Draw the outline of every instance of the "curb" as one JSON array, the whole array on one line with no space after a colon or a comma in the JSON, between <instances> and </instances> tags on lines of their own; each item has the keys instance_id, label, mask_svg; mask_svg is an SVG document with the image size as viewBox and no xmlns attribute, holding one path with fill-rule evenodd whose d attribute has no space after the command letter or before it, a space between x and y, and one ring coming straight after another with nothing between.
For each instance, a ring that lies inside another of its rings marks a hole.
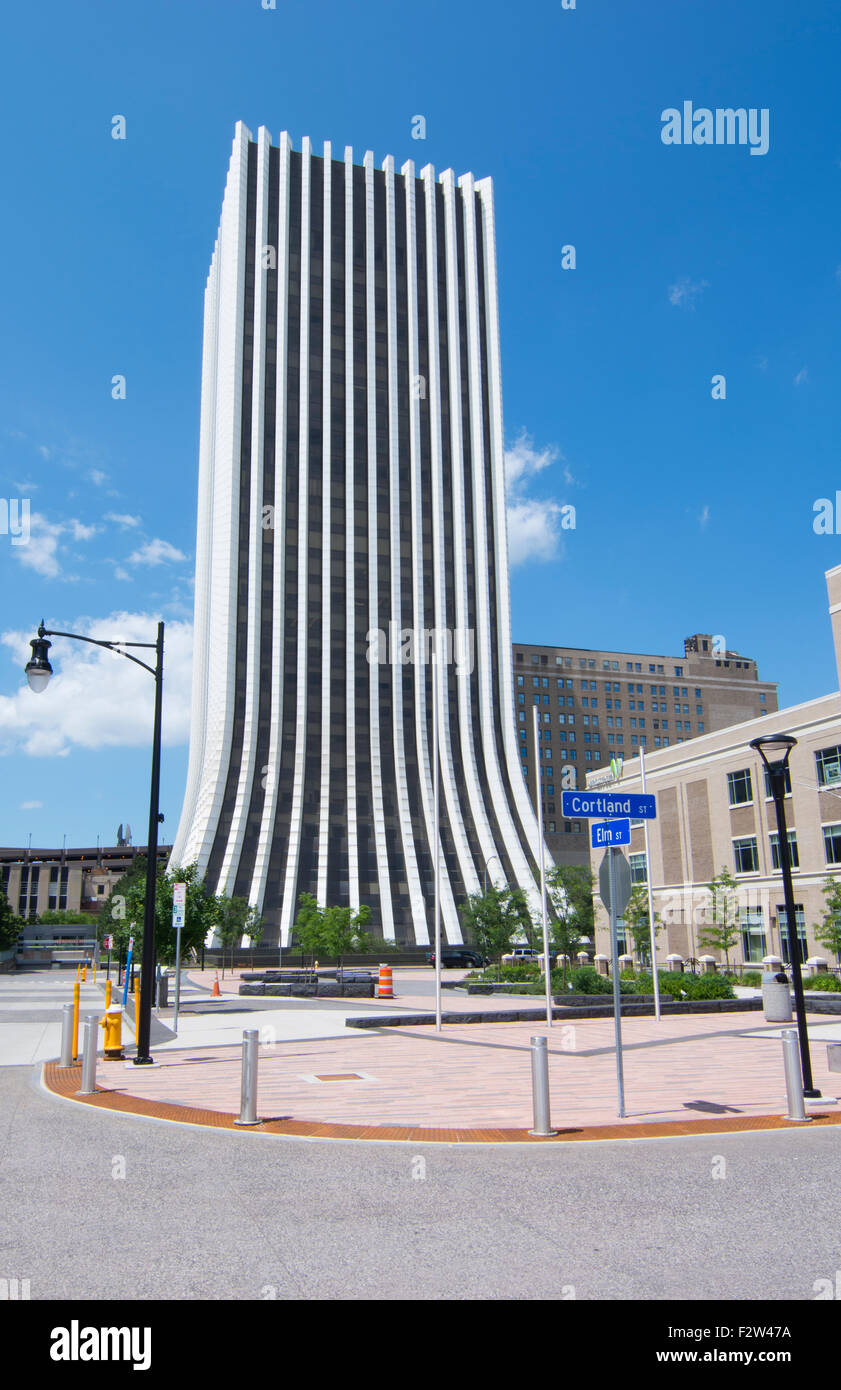
<instances>
[{"instance_id":1,"label":"curb","mask_svg":"<svg viewBox=\"0 0 841 1390\"><path fill-rule=\"evenodd\" d=\"M542 1144L683 1137L778 1130L803 1130L802 1124L774 1115L732 1118L719 1117L696 1120L564 1128L551 1138L534 1137L526 1128L444 1128L417 1126L336 1124L296 1120L292 1117L274 1117L246 1129L239 1127L233 1114L149 1100L118 1091L102 1090L86 1097L76 1094L81 1083L81 1065L62 1069L55 1060L43 1063L42 1084L47 1091L60 1098L99 1109L238 1133L265 1134L298 1138L457 1144L490 1144L511 1143ZM841 1124L841 1114L812 1114L812 1123L820 1127Z\"/></svg>"}]
</instances>

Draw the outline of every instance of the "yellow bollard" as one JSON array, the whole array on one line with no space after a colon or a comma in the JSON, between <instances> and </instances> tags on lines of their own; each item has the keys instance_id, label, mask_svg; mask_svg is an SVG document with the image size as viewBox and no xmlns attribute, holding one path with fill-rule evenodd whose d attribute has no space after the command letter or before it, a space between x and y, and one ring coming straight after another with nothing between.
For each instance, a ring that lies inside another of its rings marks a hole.
<instances>
[{"instance_id":1,"label":"yellow bollard","mask_svg":"<svg viewBox=\"0 0 841 1390\"><path fill-rule=\"evenodd\" d=\"M81 964L77 964L77 969L75 979L76 984L79 981L81 968Z\"/></svg>"},{"instance_id":2,"label":"yellow bollard","mask_svg":"<svg viewBox=\"0 0 841 1390\"><path fill-rule=\"evenodd\" d=\"M81 974L81 978L82 982L86 982L86 973L87 967L86 963L82 967Z\"/></svg>"},{"instance_id":3,"label":"yellow bollard","mask_svg":"<svg viewBox=\"0 0 841 1390\"><path fill-rule=\"evenodd\" d=\"M136 983L134 999L135 1003L135 1040L137 1044L139 1037L140 1005L140 996L139 979Z\"/></svg>"},{"instance_id":4,"label":"yellow bollard","mask_svg":"<svg viewBox=\"0 0 841 1390\"><path fill-rule=\"evenodd\" d=\"M93 966L94 973L93 980L96 984L97 974L97 964L95 960Z\"/></svg>"},{"instance_id":5,"label":"yellow bollard","mask_svg":"<svg viewBox=\"0 0 841 1390\"><path fill-rule=\"evenodd\" d=\"M74 983L73 1014L73 1024L72 1055L74 1063L77 1059L78 1055L79 1004L80 1002L80 987L78 981Z\"/></svg>"},{"instance_id":6,"label":"yellow bollard","mask_svg":"<svg viewBox=\"0 0 841 1390\"><path fill-rule=\"evenodd\" d=\"M112 983L109 977L106 982L105 993L105 1006L106 1012L110 1006L111 998Z\"/></svg>"}]
</instances>

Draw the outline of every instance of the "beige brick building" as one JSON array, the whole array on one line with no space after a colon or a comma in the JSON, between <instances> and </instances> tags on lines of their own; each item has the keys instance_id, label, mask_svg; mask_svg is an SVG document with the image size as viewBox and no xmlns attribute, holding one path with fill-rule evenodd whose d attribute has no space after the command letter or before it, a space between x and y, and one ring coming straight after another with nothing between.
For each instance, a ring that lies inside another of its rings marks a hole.
<instances>
[{"instance_id":1,"label":"beige brick building","mask_svg":"<svg viewBox=\"0 0 841 1390\"><path fill-rule=\"evenodd\" d=\"M645 755L646 791L657 798L657 819L648 822L650 852L646 860L644 822L633 822L629 851L633 883L645 883L650 871L655 910L664 924L656 943L659 964L671 953L696 961L703 954L724 957L700 942L705 923L710 921L709 881L726 867L738 882L739 940L730 962L759 963L767 954L789 959L775 808L760 757L748 744L757 736L784 731L798 740L790 756L790 790L786 797L786 823L791 846L797 927L804 958L822 956L832 968L838 963L815 938L814 926L822 921L826 907L822 889L829 875L841 875L841 694L836 692L802 704L742 721L659 751L647 745ZM841 672L841 565L826 574L836 659ZM641 792L639 756L623 764L621 791ZM608 918L600 902L597 906L596 951L610 955ZM591 861L595 873L604 851L594 850Z\"/></svg>"},{"instance_id":2,"label":"beige brick building","mask_svg":"<svg viewBox=\"0 0 841 1390\"><path fill-rule=\"evenodd\" d=\"M589 864L589 835L586 821L564 820L561 814L561 790L585 786L588 773L607 767L614 756L633 758L641 745L649 752L682 744L687 740L778 709L777 688L774 682L759 681L756 662L726 648L722 637L697 633L685 640L683 656L671 656L572 648L513 644L514 698L522 769L535 804L538 784L543 788L543 817L547 846L557 864ZM532 709L538 707L539 735L536 757Z\"/></svg>"}]
</instances>

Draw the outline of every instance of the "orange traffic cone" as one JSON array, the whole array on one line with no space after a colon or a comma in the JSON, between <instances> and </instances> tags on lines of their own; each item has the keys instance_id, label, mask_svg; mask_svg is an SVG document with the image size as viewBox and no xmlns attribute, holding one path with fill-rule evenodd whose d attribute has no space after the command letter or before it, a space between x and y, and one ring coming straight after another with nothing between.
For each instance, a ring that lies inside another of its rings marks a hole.
<instances>
[{"instance_id":1,"label":"orange traffic cone","mask_svg":"<svg viewBox=\"0 0 841 1390\"><path fill-rule=\"evenodd\" d=\"M379 968L379 977L377 995L380 998L394 998L393 990L392 967L389 965L381 964Z\"/></svg>"},{"instance_id":2,"label":"orange traffic cone","mask_svg":"<svg viewBox=\"0 0 841 1390\"><path fill-rule=\"evenodd\" d=\"M218 970L216 973L212 991L212 997L217 998L221 997L221 993L219 983Z\"/></svg>"}]
</instances>

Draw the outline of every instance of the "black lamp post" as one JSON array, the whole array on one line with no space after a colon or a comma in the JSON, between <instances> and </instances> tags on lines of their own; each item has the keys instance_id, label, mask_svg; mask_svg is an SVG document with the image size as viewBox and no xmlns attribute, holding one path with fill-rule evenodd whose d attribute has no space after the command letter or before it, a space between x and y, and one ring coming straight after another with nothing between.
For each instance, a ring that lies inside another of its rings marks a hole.
<instances>
[{"instance_id":1,"label":"black lamp post","mask_svg":"<svg viewBox=\"0 0 841 1390\"><path fill-rule=\"evenodd\" d=\"M164 622L158 624L157 642L153 643L102 641L80 635L47 630L41 621L36 638L31 641L32 656L25 669L30 688L37 694L45 689L53 673L48 657L48 650L52 644L46 639L53 636L83 641L112 650L141 666L153 675L156 684L152 769L150 801L147 868L141 980L140 1020L135 1065L151 1064L150 1039L152 1003L155 985L155 919L158 839L159 809ZM124 647L144 648L156 651L156 662L154 667L125 651Z\"/></svg>"},{"instance_id":2,"label":"black lamp post","mask_svg":"<svg viewBox=\"0 0 841 1390\"><path fill-rule=\"evenodd\" d=\"M798 740L787 734L776 734L755 738L750 744L760 755L767 771L776 811L780 864L782 872L790 962L794 985L796 1011L799 1036L804 1095L813 1098L820 1097L821 1092L815 1088L813 1083L800 962L800 946L797 932L789 846L784 801L786 789L785 785L790 753Z\"/></svg>"}]
</instances>

